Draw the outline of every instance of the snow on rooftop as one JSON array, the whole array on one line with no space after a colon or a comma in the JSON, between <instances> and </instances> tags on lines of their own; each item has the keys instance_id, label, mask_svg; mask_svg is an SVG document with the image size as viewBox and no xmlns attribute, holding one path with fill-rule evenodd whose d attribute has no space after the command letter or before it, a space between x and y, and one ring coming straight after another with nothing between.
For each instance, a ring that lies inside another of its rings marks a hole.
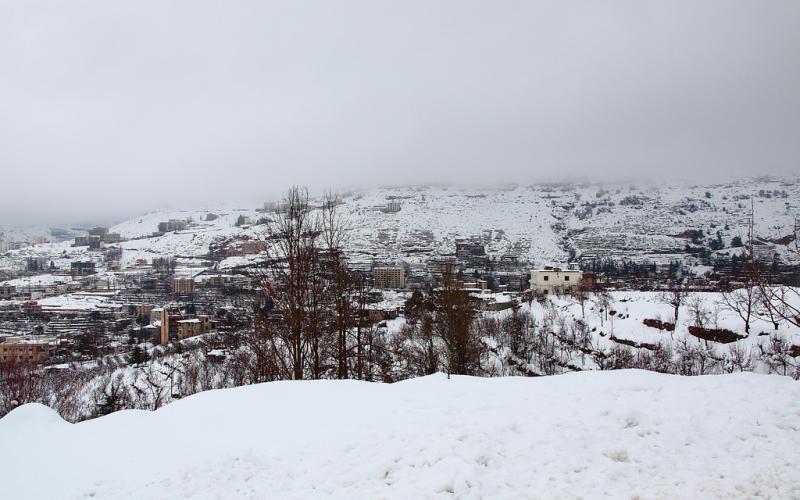
<instances>
[{"instance_id":1,"label":"snow on rooftop","mask_svg":"<svg viewBox=\"0 0 800 500\"><path fill-rule=\"evenodd\" d=\"M19 288L30 287L52 286L70 283L74 281L71 276L51 274L42 274L17 278L0 282L0 286L13 286Z\"/></svg>"},{"instance_id":2,"label":"snow on rooftop","mask_svg":"<svg viewBox=\"0 0 800 500\"><path fill-rule=\"evenodd\" d=\"M45 310L72 310L91 311L105 309L119 308L123 305L112 300L115 298L115 293L93 293L78 292L58 296L43 298L38 300L38 304Z\"/></svg>"}]
</instances>

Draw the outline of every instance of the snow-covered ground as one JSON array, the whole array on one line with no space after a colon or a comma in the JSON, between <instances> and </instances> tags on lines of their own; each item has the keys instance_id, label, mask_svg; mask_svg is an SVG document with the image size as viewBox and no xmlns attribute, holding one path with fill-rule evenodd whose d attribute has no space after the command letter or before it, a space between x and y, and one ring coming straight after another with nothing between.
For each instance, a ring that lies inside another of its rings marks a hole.
<instances>
[{"instance_id":1,"label":"snow-covered ground","mask_svg":"<svg viewBox=\"0 0 800 500\"><path fill-rule=\"evenodd\" d=\"M797 467L800 433L800 385L786 377L745 374L698 377L682 377L628 370L612 372L579 373L534 379L524 378L485 379L437 375L390 385L348 381L280 382L200 393L153 412L125 411L78 424L68 424L43 405L24 405L0 420L0 476L5 499L105 498L476 498L799 498L800 471Z\"/></svg>"},{"instance_id":2,"label":"snow-covered ground","mask_svg":"<svg viewBox=\"0 0 800 500\"><path fill-rule=\"evenodd\" d=\"M672 332L646 326L644 320L674 321L673 307L664 302L663 294L659 292L631 291L609 292L609 307L615 314L605 314L596 302L598 295L592 295L586 302L582 315L580 304L568 296L561 297L551 296L546 302L540 303L523 304L522 313L530 313L539 326L543 323L549 310L553 308L570 319L584 321L592 332L592 338L601 346L609 347L614 345L612 338L650 344L672 344L681 339L688 339L695 343L701 342L689 333L689 326L697 326L690 305L694 300L698 300L700 312L704 317L706 328L730 330L742 338L734 345L747 349L754 349L760 343L766 343L771 336L781 336L791 344L800 346L800 328L781 320L778 330L767 320L760 308L754 306L754 312L750 320L750 333L745 332L744 322L738 314L725 305L722 294L717 292L696 292L688 295L679 309L679 321ZM712 342L712 346L722 351L735 344L716 344ZM789 301L794 307L800 307L797 295L792 294ZM593 369L591 363L584 368Z\"/></svg>"}]
</instances>

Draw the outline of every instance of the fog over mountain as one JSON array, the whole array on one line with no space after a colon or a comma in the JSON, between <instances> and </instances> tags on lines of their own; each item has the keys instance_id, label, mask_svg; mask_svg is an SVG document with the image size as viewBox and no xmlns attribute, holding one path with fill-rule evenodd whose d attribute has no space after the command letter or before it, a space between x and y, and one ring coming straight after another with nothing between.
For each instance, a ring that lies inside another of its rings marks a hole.
<instances>
[{"instance_id":1,"label":"fog over mountain","mask_svg":"<svg viewBox=\"0 0 800 500\"><path fill-rule=\"evenodd\" d=\"M704 181L749 175L797 173L800 154L800 5L796 0L751 1L479 2L466 1L218 2L198 1L113 3L92 0L73 2L0 2L0 172L4 187L0 203L0 223L51 222L124 217L156 207L273 197L295 182L315 190L420 182L525 182L569 178L603 179L637 177Z\"/></svg>"}]
</instances>

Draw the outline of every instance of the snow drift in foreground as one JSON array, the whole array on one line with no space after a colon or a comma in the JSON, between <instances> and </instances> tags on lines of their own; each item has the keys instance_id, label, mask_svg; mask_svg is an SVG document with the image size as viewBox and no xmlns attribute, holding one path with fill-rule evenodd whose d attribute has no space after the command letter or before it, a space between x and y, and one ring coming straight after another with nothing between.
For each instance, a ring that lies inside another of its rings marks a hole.
<instances>
[{"instance_id":1,"label":"snow drift in foreground","mask_svg":"<svg viewBox=\"0 0 800 500\"><path fill-rule=\"evenodd\" d=\"M748 374L696 377L679 377L639 371L577 373L536 379L520 378L486 379L437 375L390 385L348 381L280 382L201 393L152 412L130 410L74 425L62 421L52 410L37 404L24 405L0 420L0 481L4 498L349 498L442 498L671 497L800 497L800 385L789 378Z\"/></svg>"}]
</instances>

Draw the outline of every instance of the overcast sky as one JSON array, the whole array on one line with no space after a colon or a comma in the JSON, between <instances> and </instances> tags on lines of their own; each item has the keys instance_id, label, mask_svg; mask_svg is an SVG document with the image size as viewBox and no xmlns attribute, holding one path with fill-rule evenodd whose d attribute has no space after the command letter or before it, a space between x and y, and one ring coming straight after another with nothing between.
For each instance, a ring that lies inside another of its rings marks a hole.
<instances>
[{"instance_id":1,"label":"overcast sky","mask_svg":"<svg viewBox=\"0 0 800 500\"><path fill-rule=\"evenodd\" d=\"M296 182L314 190L415 182L526 182L567 177L635 174L714 178L755 173L790 174L800 172L800 0L520 1L296 1L70 1L0 0L0 221L118 217L167 205L269 198Z\"/></svg>"}]
</instances>

